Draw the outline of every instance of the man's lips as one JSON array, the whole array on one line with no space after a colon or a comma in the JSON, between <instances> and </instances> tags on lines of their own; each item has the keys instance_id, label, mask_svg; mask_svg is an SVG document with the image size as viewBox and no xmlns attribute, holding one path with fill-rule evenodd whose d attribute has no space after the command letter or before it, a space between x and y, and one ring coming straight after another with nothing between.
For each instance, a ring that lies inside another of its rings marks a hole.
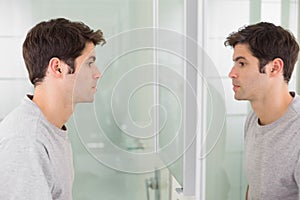
<instances>
[{"instance_id":1,"label":"man's lips","mask_svg":"<svg viewBox=\"0 0 300 200\"><path fill-rule=\"evenodd\" d=\"M93 86L92 89L95 91L97 91L97 86Z\"/></svg>"},{"instance_id":2,"label":"man's lips","mask_svg":"<svg viewBox=\"0 0 300 200\"><path fill-rule=\"evenodd\" d=\"M239 85L233 84L233 91L235 92L241 87Z\"/></svg>"}]
</instances>

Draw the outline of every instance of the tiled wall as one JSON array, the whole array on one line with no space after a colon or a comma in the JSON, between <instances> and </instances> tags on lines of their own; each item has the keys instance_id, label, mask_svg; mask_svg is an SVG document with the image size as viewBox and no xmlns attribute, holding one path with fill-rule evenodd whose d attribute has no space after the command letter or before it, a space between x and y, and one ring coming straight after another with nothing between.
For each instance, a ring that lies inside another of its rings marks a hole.
<instances>
[{"instance_id":1,"label":"tiled wall","mask_svg":"<svg viewBox=\"0 0 300 200\"><path fill-rule=\"evenodd\" d=\"M24 65L22 57L22 50L21 48L24 37L31 25L30 4L24 1L16 0L11 1L0 1L0 18L1 16L0 25L0 58L1 62L0 71L0 87L1 97L0 101L1 105L0 110L0 119L1 119L20 103L25 94L32 92L32 87L27 78L27 72Z\"/></svg>"}]
</instances>

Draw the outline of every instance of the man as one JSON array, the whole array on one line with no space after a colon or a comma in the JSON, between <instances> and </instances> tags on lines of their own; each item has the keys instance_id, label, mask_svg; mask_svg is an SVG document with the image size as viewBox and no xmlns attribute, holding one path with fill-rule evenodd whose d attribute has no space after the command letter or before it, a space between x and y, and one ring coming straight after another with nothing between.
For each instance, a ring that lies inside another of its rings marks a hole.
<instances>
[{"instance_id":1,"label":"man","mask_svg":"<svg viewBox=\"0 0 300 200\"><path fill-rule=\"evenodd\" d=\"M245 170L248 183L247 198L250 200L254 199L269 200L298 200L300 191L300 114L300 97L293 92L289 92L288 84L298 57L299 47L293 35L288 31L279 26L270 23L263 22L247 26L236 32L231 33L227 38L225 42L225 46L232 46L234 50L233 57L234 64L229 74L232 81L235 99L240 100L249 100L253 111L248 116L245 125Z\"/></svg>"},{"instance_id":2,"label":"man","mask_svg":"<svg viewBox=\"0 0 300 200\"><path fill-rule=\"evenodd\" d=\"M95 64L96 55L94 49L96 45L106 43L100 30L94 31L81 22L72 22L66 19L60 18L39 23L29 31L23 44L23 56L29 75L30 80L34 86L34 94L26 96L21 104L7 116L0 124L0 199L7 200L13 199L68 200L72 199L73 168L71 147L65 124L74 110L75 105L80 102L92 102L100 74Z\"/></svg>"}]
</instances>

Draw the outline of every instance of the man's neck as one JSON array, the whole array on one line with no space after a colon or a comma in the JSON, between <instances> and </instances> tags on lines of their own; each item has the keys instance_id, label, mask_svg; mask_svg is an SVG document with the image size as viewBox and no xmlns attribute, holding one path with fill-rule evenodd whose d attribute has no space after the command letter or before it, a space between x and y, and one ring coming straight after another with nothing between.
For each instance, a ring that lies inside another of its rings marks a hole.
<instances>
[{"instance_id":1,"label":"man's neck","mask_svg":"<svg viewBox=\"0 0 300 200\"><path fill-rule=\"evenodd\" d=\"M287 91L288 92L281 93L277 93L271 94L273 93L267 94L265 98L250 102L252 107L252 108L256 114L259 120L260 125L265 125L273 123L285 114L293 98L289 92Z\"/></svg>"},{"instance_id":2,"label":"man's neck","mask_svg":"<svg viewBox=\"0 0 300 200\"><path fill-rule=\"evenodd\" d=\"M55 126L60 129L62 129L64 125L70 117L72 115L74 106L73 105L71 101L72 100L68 101L66 99L59 95L59 94L47 91L47 92L42 91L38 88L36 88L34 94L32 101L38 106L48 121Z\"/></svg>"}]
</instances>

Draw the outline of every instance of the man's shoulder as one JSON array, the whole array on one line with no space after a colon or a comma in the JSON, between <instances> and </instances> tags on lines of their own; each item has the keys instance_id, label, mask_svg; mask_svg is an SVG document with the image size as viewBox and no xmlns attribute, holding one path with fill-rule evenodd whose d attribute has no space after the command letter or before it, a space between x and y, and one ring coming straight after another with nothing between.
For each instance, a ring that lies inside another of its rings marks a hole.
<instances>
[{"instance_id":1,"label":"man's shoulder","mask_svg":"<svg viewBox=\"0 0 300 200\"><path fill-rule=\"evenodd\" d=\"M245 129L246 129L251 125L257 122L258 119L254 111L252 110L251 109L247 115L245 123Z\"/></svg>"},{"instance_id":2,"label":"man's shoulder","mask_svg":"<svg viewBox=\"0 0 300 200\"><path fill-rule=\"evenodd\" d=\"M37 132L41 132L45 128L43 124L44 123L40 123L41 114L33 108L23 103L21 103L21 104L9 113L0 123L0 138L5 137L7 138L12 137L30 137L32 138L37 136Z\"/></svg>"}]
</instances>

